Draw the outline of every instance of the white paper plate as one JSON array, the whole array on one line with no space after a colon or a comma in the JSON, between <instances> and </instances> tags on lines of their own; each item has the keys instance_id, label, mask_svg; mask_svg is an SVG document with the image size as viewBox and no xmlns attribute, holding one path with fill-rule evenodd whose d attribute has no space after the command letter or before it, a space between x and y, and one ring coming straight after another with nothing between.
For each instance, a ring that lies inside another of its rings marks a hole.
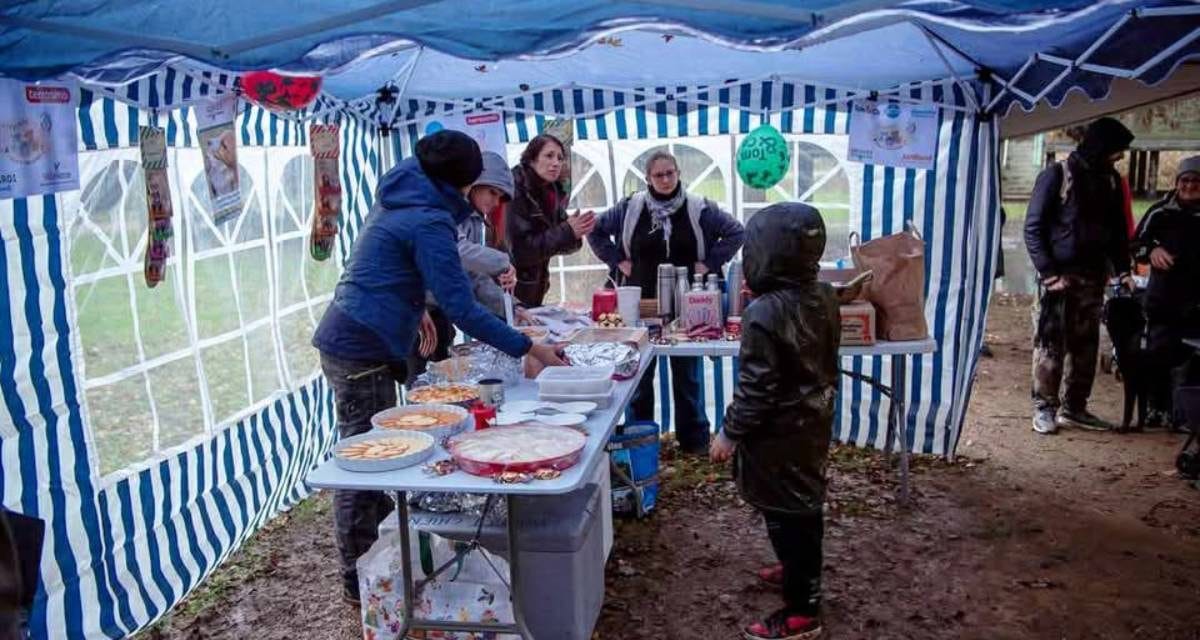
<instances>
[{"instance_id":1,"label":"white paper plate","mask_svg":"<svg viewBox=\"0 0 1200 640\"><path fill-rule=\"evenodd\" d=\"M514 400L503 403L500 408L500 413L515 414L532 414L539 410L545 403L535 400Z\"/></svg>"},{"instance_id":2,"label":"white paper plate","mask_svg":"<svg viewBox=\"0 0 1200 640\"><path fill-rule=\"evenodd\" d=\"M588 415L597 409L597 403L588 401L576 401L572 402L543 402L542 404L547 408L553 409L562 413Z\"/></svg>"},{"instance_id":3,"label":"white paper plate","mask_svg":"<svg viewBox=\"0 0 1200 640\"><path fill-rule=\"evenodd\" d=\"M532 413L502 412L498 412L496 416L496 426L508 426L533 421L538 417Z\"/></svg>"},{"instance_id":4,"label":"white paper plate","mask_svg":"<svg viewBox=\"0 0 1200 640\"><path fill-rule=\"evenodd\" d=\"M583 414L567 413L555 413L557 414L540 415L535 418L536 421L545 424L568 427L577 426L585 423L587 418Z\"/></svg>"}]
</instances>

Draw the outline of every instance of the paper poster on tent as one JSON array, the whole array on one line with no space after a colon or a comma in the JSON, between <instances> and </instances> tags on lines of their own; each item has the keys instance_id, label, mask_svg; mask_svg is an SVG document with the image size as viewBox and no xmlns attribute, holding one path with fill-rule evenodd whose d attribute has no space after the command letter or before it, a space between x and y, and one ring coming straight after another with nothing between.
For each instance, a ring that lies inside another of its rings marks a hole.
<instances>
[{"instance_id":1,"label":"paper poster on tent","mask_svg":"<svg viewBox=\"0 0 1200 640\"><path fill-rule=\"evenodd\" d=\"M938 106L932 105L866 101L860 101L853 104L850 122L848 159L867 164L926 170L933 168L936 156L938 128Z\"/></svg>"},{"instance_id":2,"label":"paper poster on tent","mask_svg":"<svg viewBox=\"0 0 1200 640\"><path fill-rule=\"evenodd\" d=\"M237 157L237 147L234 123L238 104L236 95L227 94L199 104L196 110L198 135L204 163L214 224L220 224L236 217L241 212L241 201Z\"/></svg>"},{"instance_id":3,"label":"paper poster on tent","mask_svg":"<svg viewBox=\"0 0 1200 640\"><path fill-rule=\"evenodd\" d=\"M470 114L457 114L436 116L426 121L422 130L422 135L428 135L444 129L459 131L469 134L475 140L483 152L490 151L506 157L506 133L502 114L498 112L475 112Z\"/></svg>"},{"instance_id":4,"label":"paper poster on tent","mask_svg":"<svg viewBox=\"0 0 1200 640\"><path fill-rule=\"evenodd\" d=\"M0 79L0 198L19 198L79 189L77 124L74 94L69 86L48 84L30 84Z\"/></svg>"}]
</instances>

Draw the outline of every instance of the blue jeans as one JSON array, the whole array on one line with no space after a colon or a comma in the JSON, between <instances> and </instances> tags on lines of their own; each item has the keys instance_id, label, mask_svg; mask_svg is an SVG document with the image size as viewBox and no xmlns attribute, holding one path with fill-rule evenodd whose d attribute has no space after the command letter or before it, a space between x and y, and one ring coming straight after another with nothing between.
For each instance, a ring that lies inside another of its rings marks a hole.
<instances>
[{"instance_id":1,"label":"blue jeans","mask_svg":"<svg viewBox=\"0 0 1200 640\"><path fill-rule=\"evenodd\" d=\"M321 359L322 370L334 393L338 428L342 439L371 430L370 419L374 414L397 404L396 384L405 378L404 366L343 360L322 354ZM385 493L369 491L334 490L334 516L336 540L340 555L344 588L351 593L358 594L357 558L370 549L377 538L379 525L393 509L393 502Z\"/></svg>"},{"instance_id":2,"label":"blue jeans","mask_svg":"<svg viewBox=\"0 0 1200 640\"><path fill-rule=\"evenodd\" d=\"M710 426L702 400L701 389L703 374L702 360L698 357L671 357L670 362L672 391L676 436L681 448L688 453L706 453L709 444ZM635 392L631 405L635 420L642 421L656 421L653 385L658 366L657 362L651 364Z\"/></svg>"}]
</instances>

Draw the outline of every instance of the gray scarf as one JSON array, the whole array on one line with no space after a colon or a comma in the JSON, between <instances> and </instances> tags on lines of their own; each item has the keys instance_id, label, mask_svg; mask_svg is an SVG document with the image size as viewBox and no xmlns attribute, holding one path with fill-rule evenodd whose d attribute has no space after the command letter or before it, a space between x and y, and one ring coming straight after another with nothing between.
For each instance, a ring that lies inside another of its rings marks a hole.
<instances>
[{"instance_id":1,"label":"gray scarf","mask_svg":"<svg viewBox=\"0 0 1200 640\"><path fill-rule=\"evenodd\" d=\"M672 229L671 216L680 209L686 198L686 192L681 182L674 196L666 200L657 199L653 191L649 191L646 205L651 215L651 234L661 228L666 247L667 257L670 257L670 237Z\"/></svg>"}]
</instances>

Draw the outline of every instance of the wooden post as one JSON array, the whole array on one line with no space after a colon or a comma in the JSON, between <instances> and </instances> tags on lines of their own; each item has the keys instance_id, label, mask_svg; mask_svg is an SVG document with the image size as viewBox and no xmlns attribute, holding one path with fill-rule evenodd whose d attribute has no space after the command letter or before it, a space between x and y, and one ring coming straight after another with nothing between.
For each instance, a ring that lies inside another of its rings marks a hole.
<instances>
[{"instance_id":1,"label":"wooden post","mask_svg":"<svg viewBox=\"0 0 1200 640\"><path fill-rule=\"evenodd\" d=\"M1158 183L1159 163L1159 150L1154 150L1149 152L1147 189L1147 193L1153 198L1157 199L1159 195Z\"/></svg>"},{"instance_id":2,"label":"wooden post","mask_svg":"<svg viewBox=\"0 0 1200 640\"><path fill-rule=\"evenodd\" d=\"M1130 185L1131 193L1136 196L1142 192L1142 186L1143 164L1141 152L1135 149L1130 151L1129 158L1129 168L1128 181Z\"/></svg>"}]
</instances>

